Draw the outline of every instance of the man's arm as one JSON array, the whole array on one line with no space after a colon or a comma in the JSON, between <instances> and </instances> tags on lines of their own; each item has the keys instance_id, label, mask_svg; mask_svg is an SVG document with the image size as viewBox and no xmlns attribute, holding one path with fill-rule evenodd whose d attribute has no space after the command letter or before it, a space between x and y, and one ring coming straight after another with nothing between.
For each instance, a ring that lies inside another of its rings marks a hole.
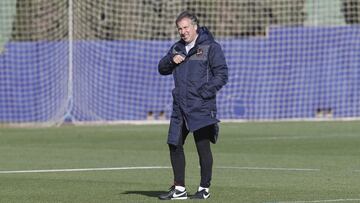
<instances>
[{"instance_id":1,"label":"man's arm","mask_svg":"<svg viewBox=\"0 0 360 203\"><path fill-rule=\"evenodd\" d=\"M224 55L222 50L219 44L216 43L210 47L209 54L209 63L210 69L213 75L212 79L211 79L201 87L198 89L200 96L204 99L208 99L216 96L217 91L218 91L227 83L228 79L228 69Z\"/></svg>"},{"instance_id":2,"label":"man's arm","mask_svg":"<svg viewBox=\"0 0 360 203\"><path fill-rule=\"evenodd\" d=\"M185 55L184 55L179 51L176 50L176 46L177 45L173 46L167 54L167 55L163 57L160 61L158 66L158 70L161 75L167 75L172 74L172 72L178 64L182 63L185 59Z\"/></svg>"},{"instance_id":3,"label":"man's arm","mask_svg":"<svg viewBox=\"0 0 360 203\"><path fill-rule=\"evenodd\" d=\"M161 75L167 75L172 74L173 69L177 66L176 65L173 61L173 55L171 51L169 51L166 56L163 57L160 61L158 65L158 70Z\"/></svg>"}]
</instances>

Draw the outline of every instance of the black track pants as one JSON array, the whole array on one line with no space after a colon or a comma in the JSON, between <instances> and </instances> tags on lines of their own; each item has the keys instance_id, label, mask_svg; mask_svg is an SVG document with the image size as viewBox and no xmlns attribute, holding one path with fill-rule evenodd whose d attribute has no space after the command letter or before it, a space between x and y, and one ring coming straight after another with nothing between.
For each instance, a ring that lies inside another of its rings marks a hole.
<instances>
[{"instance_id":1,"label":"black track pants","mask_svg":"<svg viewBox=\"0 0 360 203\"><path fill-rule=\"evenodd\" d=\"M199 158L200 170L201 177L200 186L208 188L210 185L212 175L212 171L213 159L210 144L210 136L209 138L211 132L212 126L208 126L198 130L194 132L194 138ZM182 134L182 140L184 141L177 146L173 145L169 145L170 153L171 164L173 169L174 177L174 184L177 185L185 186L185 164L186 166L185 156L184 152L183 145L187 136L188 132L186 129Z\"/></svg>"}]
</instances>

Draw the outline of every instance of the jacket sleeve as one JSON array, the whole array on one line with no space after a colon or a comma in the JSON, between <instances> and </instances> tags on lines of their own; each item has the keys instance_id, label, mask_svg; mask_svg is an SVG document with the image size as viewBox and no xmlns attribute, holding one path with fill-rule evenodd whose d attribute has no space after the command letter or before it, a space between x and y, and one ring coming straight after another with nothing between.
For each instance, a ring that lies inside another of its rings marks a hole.
<instances>
[{"instance_id":1,"label":"jacket sleeve","mask_svg":"<svg viewBox=\"0 0 360 203\"><path fill-rule=\"evenodd\" d=\"M227 83L228 79L228 68L226 62L225 57L221 48L219 44L215 43L210 48L208 58L209 62L209 66L213 77L210 77L209 81L202 86L200 87L199 92L200 96L204 99L207 99L215 97L217 92L218 91Z\"/></svg>"},{"instance_id":2,"label":"jacket sleeve","mask_svg":"<svg viewBox=\"0 0 360 203\"><path fill-rule=\"evenodd\" d=\"M159 62L158 66L158 70L161 75L167 75L172 74L172 72L176 66L176 65L178 65L173 62L173 58L172 47L168 52Z\"/></svg>"}]
</instances>

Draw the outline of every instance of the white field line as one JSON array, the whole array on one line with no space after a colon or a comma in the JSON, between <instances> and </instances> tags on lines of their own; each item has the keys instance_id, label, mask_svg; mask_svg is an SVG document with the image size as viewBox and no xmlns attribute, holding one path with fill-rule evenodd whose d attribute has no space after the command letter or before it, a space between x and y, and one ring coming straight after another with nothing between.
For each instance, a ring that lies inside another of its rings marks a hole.
<instances>
[{"instance_id":1,"label":"white field line","mask_svg":"<svg viewBox=\"0 0 360 203\"><path fill-rule=\"evenodd\" d=\"M327 135L321 136L317 135L303 136L280 136L262 137L248 137L240 138L238 139L245 140L282 140L291 140L308 139L319 139L326 138L324 139L331 138L336 138L340 137L344 138L344 137L348 138L355 137L359 137L359 135L351 134L342 134L340 135Z\"/></svg>"},{"instance_id":2,"label":"white field line","mask_svg":"<svg viewBox=\"0 0 360 203\"><path fill-rule=\"evenodd\" d=\"M172 167L164 166L142 166L138 167L120 167L100 168L89 168L69 169L53 169L33 170L22 170L4 171L0 171L0 174L6 174L25 173L45 173L64 172L77 172L96 171L105 171L124 170L133 170L160 169L169 169Z\"/></svg>"},{"instance_id":3,"label":"white field line","mask_svg":"<svg viewBox=\"0 0 360 203\"><path fill-rule=\"evenodd\" d=\"M11 174L30 173L49 173L70 172L77 172L98 171L105 171L126 170L137 170L158 169L171 169L171 167L169 166L139 166L137 167L120 167L98 168L81 168L75 169L77 168L69 169L51 169L29 170L16 170L0 171L0 174ZM255 167L230 167L222 166L220 167L213 167L216 169L229 169L250 170L260 170L281 171L300 171L304 172L309 171L320 171L320 169L316 169L294 168L277 168Z\"/></svg>"},{"instance_id":4,"label":"white field line","mask_svg":"<svg viewBox=\"0 0 360 203\"><path fill-rule=\"evenodd\" d=\"M317 200L301 201L288 201L272 202L275 203L319 203L336 202L359 202L360 200L360 199L331 199L327 200Z\"/></svg>"},{"instance_id":5,"label":"white field line","mask_svg":"<svg viewBox=\"0 0 360 203\"><path fill-rule=\"evenodd\" d=\"M320 169L303 168L276 168L260 167L227 167L223 166L225 167L216 167L214 168L223 169L232 169L249 170L261 170L278 171L320 171Z\"/></svg>"}]
</instances>

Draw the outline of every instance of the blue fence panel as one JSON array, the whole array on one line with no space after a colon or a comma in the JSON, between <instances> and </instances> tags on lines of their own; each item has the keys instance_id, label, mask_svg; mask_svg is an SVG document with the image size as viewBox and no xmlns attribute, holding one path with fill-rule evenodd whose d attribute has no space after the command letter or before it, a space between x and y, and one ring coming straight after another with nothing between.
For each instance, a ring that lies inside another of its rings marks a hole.
<instances>
[{"instance_id":1,"label":"blue fence panel","mask_svg":"<svg viewBox=\"0 0 360 203\"><path fill-rule=\"evenodd\" d=\"M5 52L0 55L0 122L17 122L44 121L57 116L63 117L67 111L76 120L84 121L105 120L144 120L150 110L157 116L162 110L169 118L172 104L171 93L173 86L172 76L160 76L157 70L157 62L167 51L173 42L169 41L126 40L122 41L74 41L73 73L73 93L70 98L70 106L67 102L69 66L68 61L68 42L11 42L7 44ZM272 28L267 37L259 37L235 39L223 39L219 41L223 48L229 67L229 84L218 94L218 116L224 119L272 119L295 118L314 118L318 109L331 109L332 117L360 117L360 111L360 36L360 29L356 26L321 28L307 27Z\"/></svg>"}]
</instances>

